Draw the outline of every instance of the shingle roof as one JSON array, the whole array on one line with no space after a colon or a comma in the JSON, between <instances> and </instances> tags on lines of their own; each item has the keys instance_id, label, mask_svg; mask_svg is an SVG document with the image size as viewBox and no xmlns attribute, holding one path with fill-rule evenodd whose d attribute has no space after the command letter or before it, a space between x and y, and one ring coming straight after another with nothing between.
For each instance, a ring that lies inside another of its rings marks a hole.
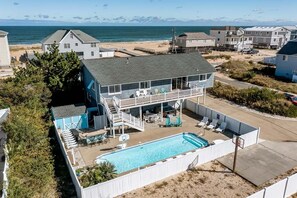
<instances>
[{"instance_id":1,"label":"shingle roof","mask_svg":"<svg viewBox=\"0 0 297 198\"><path fill-rule=\"evenodd\" d=\"M5 36L9 33L1 30L0 30L0 36Z\"/></svg>"},{"instance_id":2,"label":"shingle roof","mask_svg":"<svg viewBox=\"0 0 297 198\"><path fill-rule=\"evenodd\" d=\"M297 55L297 40L291 40L278 51L277 54L290 55Z\"/></svg>"},{"instance_id":3,"label":"shingle roof","mask_svg":"<svg viewBox=\"0 0 297 198\"><path fill-rule=\"evenodd\" d=\"M204 40L215 39L215 37L210 36L203 32L186 32L178 36L181 37L187 37L185 38L189 39Z\"/></svg>"},{"instance_id":4,"label":"shingle roof","mask_svg":"<svg viewBox=\"0 0 297 198\"><path fill-rule=\"evenodd\" d=\"M57 30L57 31L50 35L44 39L42 41L43 44L54 44L55 42L58 43L71 31L73 33L84 43L98 43L99 41L95 38L85 33L80 30Z\"/></svg>"},{"instance_id":5,"label":"shingle roof","mask_svg":"<svg viewBox=\"0 0 297 198\"><path fill-rule=\"evenodd\" d=\"M82 115L82 114L86 113L86 106L84 105L77 105L71 104L73 105L69 105L54 107L51 108L54 119L60 118L64 118L69 117Z\"/></svg>"},{"instance_id":6,"label":"shingle roof","mask_svg":"<svg viewBox=\"0 0 297 198\"><path fill-rule=\"evenodd\" d=\"M161 55L147 56L124 58L96 59L83 60L82 62L84 65L102 86L112 85L117 84L122 84L145 81L154 80L167 79L200 74L207 73L211 73L215 72L215 68L210 64L197 52L196 53L182 54Z\"/></svg>"}]
</instances>

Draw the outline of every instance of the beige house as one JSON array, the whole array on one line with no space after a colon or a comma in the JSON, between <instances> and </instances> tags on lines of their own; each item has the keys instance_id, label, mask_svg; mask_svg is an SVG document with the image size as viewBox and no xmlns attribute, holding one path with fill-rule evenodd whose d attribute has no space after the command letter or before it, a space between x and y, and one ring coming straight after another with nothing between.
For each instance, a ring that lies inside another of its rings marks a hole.
<instances>
[{"instance_id":1,"label":"beige house","mask_svg":"<svg viewBox=\"0 0 297 198\"><path fill-rule=\"evenodd\" d=\"M8 33L0 30L0 66L10 66L11 62L10 52L9 50L8 39L7 37Z\"/></svg>"},{"instance_id":2,"label":"beige house","mask_svg":"<svg viewBox=\"0 0 297 198\"><path fill-rule=\"evenodd\" d=\"M186 32L176 37L175 42L176 46L178 46L178 50L182 52L191 52L198 51L202 52L215 46L215 38L206 34L203 32Z\"/></svg>"}]
</instances>

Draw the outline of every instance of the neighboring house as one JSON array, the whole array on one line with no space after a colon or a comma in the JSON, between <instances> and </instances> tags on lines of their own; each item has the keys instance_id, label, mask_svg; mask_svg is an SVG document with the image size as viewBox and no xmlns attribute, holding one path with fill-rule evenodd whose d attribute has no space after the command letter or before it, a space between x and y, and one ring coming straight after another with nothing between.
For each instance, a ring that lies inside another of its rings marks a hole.
<instances>
[{"instance_id":1,"label":"neighboring house","mask_svg":"<svg viewBox=\"0 0 297 198\"><path fill-rule=\"evenodd\" d=\"M293 40L291 41L290 41L278 51L276 59L276 70L275 75L280 77L284 77L285 78L294 81L292 82L297 82L297 40Z\"/></svg>"},{"instance_id":2,"label":"neighboring house","mask_svg":"<svg viewBox=\"0 0 297 198\"><path fill-rule=\"evenodd\" d=\"M292 40L297 39L297 26L296 25L294 26L284 26L284 28L285 28L291 32L290 40Z\"/></svg>"},{"instance_id":3,"label":"neighboring house","mask_svg":"<svg viewBox=\"0 0 297 198\"><path fill-rule=\"evenodd\" d=\"M214 47L215 45L215 38L206 34L203 32L186 32L182 34L175 38L176 41L175 42L176 46L178 46L178 50L182 52L186 52L205 51Z\"/></svg>"},{"instance_id":4,"label":"neighboring house","mask_svg":"<svg viewBox=\"0 0 297 198\"><path fill-rule=\"evenodd\" d=\"M216 38L216 46L219 47L223 47L231 50L240 51L243 49L248 48L252 48L253 40L252 36L247 36L242 28L231 26L225 26L223 27L216 27L211 29L210 31L210 35Z\"/></svg>"},{"instance_id":5,"label":"neighboring house","mask_svg":"<svg viewBox=\"0 0 297 198\"><path fill-rule=\"evenodd\" d=\"M49 52L50 46L54 44L58 45L59 46L59 50L62 54L63 53L74 51L78 55L80 59L94 59L102 57L109 57L110 53L107 53L100 51L99 45L99 41L93 37L79 30L57 30L57 31L50 35L42 41L42 48L44 52ZM112 56L115 54L111 54Z\"/></svg>"},{"instance_id":6,"label":"neighboring house","mask_svg":"<svg viewBox=\"0 0 297 198\"><path fill-rule=\"evenodd\" d=\"M215 68L211 65L198 53L186 53L184 54L160 55L139 57L84 60L82 61L83 67L83 80L88 102L90 106L97 107L100 115L105 115L111 125L110 129L114 131L114 126L118 126L127 125L136 129L143 131L142 112L150 111L157 107L161 109L161 115L163 115L163 106L167 106L169 102L175 103L175 108L181 107L181 104L184 99L202 96L205 96L205 89L213 86Z\"/></svg>"},{"instance_id":7,"label":"neighboring house","mask_svg":"<svg viewBox=\"0 0 297 198\"><path fill-rule=\"evenodd\" d=\"M283 27L250 27L252 28L248 28L244 29L246 35L253 37L253 46L256 47L261 48L278 49L285 45L290 39L291 35L291 32L287 29Z\"/></svg>"},{"instance_id":8,"label":"neighboring house","mask_svg":"<svg viewBox=\"0 0 297 198\"><path fill-rule=\"evenodd\" d=\"M0 30L0 66L10 66L11 62L11 60L9 48L8 41L8 36L7 38L8 33Z\"/></svg>"}]
</instances>

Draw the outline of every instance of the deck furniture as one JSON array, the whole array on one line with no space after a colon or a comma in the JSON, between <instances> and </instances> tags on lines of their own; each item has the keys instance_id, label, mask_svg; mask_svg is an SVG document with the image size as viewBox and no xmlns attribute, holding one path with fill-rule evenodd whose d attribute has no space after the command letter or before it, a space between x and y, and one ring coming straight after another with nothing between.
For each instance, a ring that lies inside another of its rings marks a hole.
<instances>
[{"instance_id":1,"label":"deck furniture","mask_svg":"<svg viewBox=\"0 0 297 198\"><path fill-rule=\"evenodd\" d=\"M215 130L216 132L220 132L220 133L224 132L227 126L227 123L226 122L222 122L219 127L218 126Z\"/></svg>"},{"instance_id":2,"label":"deck furniture","mask_svg":"<svg viewBox=\"0 0 297 198\"><path fill-rule=\"evenodd\" d=\"M79 133L79 138L81 141L82 142L87 145L90 145L98 143L106 143L107 141L107 136L106 138L107 133L106 131L102 131L98 130L100 131L95 131L89 132Z\"/></svg>"},{"instance_id":3,"label":"deck furniture","mask_svg":"<svg viewBox=\"0 0 297 198\"><path fill-rule=\"evenodd\" d=\"M165 126L167 127L171 127L172 125L171 120L170 122L170 117L167 117L165 121Z\"/></svg>"},{"instance_id":4,"label":"deck furniture","mask_svg":"<svg viewBox=\"0 0 297 198\"><path fill-rule=\"evenodd\" d=\"M140 91L136 91L136 95L135 93L136 97L138 97L140 96Z\"/></svg>"},{"instance_id":5,"label":"deck furniture","mask_svg":"<svg viewBox=\"0 0 297 198\"><path fill-rule=\"evenodd\" d=\"M175 124L174 122L173 126L178 127L182 126L182 122L180 117L178 116L176 119Z\"/></svg>"},{"instance_id":6,"label":"deck furniture","mask_svg":"<svg viewBox=\"0 0 297 198\"><path fill-rule=\"evenodd\" d=\"M204 116L202 120L196 125L200 127L205 127L208 123L208 117L206 117Z\"/></svg>"},{"instance_id":7,"label":"deck furniture","mask_svg":"<svg viewBox=\"0 0 297 198\"><path fill-rule=\"evenodd\" d=\"M205 127L210 130L214 129L217 125L218 124L218 120L217 119L213 119L211 123L207 126Z\"/></svg>"}]
</instances>

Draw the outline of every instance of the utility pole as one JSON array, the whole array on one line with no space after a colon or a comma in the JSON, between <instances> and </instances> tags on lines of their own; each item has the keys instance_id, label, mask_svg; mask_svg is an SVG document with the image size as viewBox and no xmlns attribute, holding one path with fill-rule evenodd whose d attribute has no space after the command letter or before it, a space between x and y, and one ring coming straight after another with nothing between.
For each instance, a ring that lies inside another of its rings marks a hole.
<instances>
[{"instance_id":1,"label":"utility pole","mask_svg":"<svg viewBox=\"0 0 297 198\"><path fill-rule=\"evenodd\" d=\"M176 54L177 52L175 47L176 43L175 44L176 40L175 36L176 38L175 33L175 28L172 28L172 43L171 52Z\"/></svg>"}]
</instances>

